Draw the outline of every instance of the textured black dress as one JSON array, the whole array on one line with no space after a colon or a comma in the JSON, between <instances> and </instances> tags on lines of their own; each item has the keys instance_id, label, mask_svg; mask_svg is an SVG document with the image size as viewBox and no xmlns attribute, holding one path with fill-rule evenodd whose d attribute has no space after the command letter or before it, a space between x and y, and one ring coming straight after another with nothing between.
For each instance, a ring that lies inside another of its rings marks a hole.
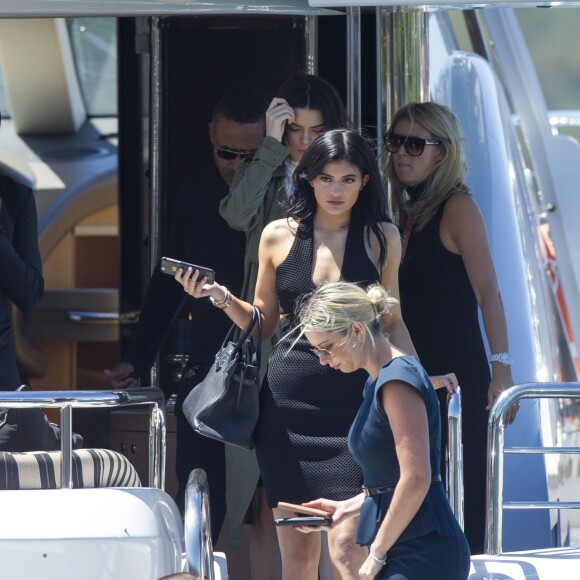
<instances>
[{"instance_id":1,"label":"textured black dress","mask_svg":"<svg viewBox=\"0 0 580 580\"><path fill-rule=\"evenodd\" d=\"M454 372L462 389L462 413L464 469L465 531L473 554L482 553L484 540L487 431L487 393L491 378L478 318L478 305L461 256L448 251L442 244L439 233L445 203L442 203L435 215L422 231L412 233L398 274L403 317L422 365L431 376ZM442 422L442 452L447 443L446 390L441 388L438 392Z\"/></svg>"},{"instance_id":2,"label":"textured black dress","mask_svg":"<svg viewBox=\"0 0 580 580\"><path fill-rule=\"evenodd\" d=\"M275 507L278 501L298 503L323 497L339 500L361 493L362 474L359 466L349 453L347 446L347 435L362 401L363 388L368 375L363 369L352 373L343 373L320 364L318 356L311 351L308 342L304 336L289 350L296 337L296 333L283 337L270 358L267 375L261 389L260 416L255 439L257 456L270 507ZM295 240L287 257L276 271L276 282L281 312L289 314L282 324L283 335L296 326L294 311L296 300L315 289L312 280L313 246L313 226L311 220L300 224ZM364 225L351 222L347 238L341 276L343 280L367 285L379 280L379 274L367 254L364 244Z\"/></svg>"}]
</instances>

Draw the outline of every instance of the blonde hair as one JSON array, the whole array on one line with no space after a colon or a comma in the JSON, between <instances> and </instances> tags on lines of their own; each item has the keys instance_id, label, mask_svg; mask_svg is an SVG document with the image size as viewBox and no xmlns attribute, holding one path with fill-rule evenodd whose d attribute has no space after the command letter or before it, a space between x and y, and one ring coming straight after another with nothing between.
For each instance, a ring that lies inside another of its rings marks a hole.
<instances>
[{"instance_id":1,"label":"blonde hair","mask_svg":"<svg viewBox=\"0 0 580 580\"><path fill-rule=\"evenodd\" d=\"M413 230L420 231L434 216L440 204L455 192L471 193L465 184L466 170L463 147L463 140L459 120L449 108L432 102L423 103L409 103L396 112L390 124L389 131L393 131L399 121L405 119L411 123L411 127L418 123L431 134L432 138L440 140L445 151L441 160L436 161L430 174L424 182L424 192L420 201L414 204L413 209L414 219ZM409 198L404 184L397 177L393 161L393 155L388 155L385 173L390 183L392 210L398 226L402 230L407 226L410 216Z\"/></svg>"},{"instance_id":2,"label":"blonde hair","mask_svg":"<svg viewBox=\"0 0 580 580\"><path fill-rule=\"evenodd\" d=\"M374 284L365 289L353 283L342 282L324 283L302 301L298 312L299 326L302 334L311 331L333 333L348 333L353 323L357 322L363 324L371 336L379 332L381 315L388 313L393 305L399 303L396 299L391 297L380 284Z\"/></svg>"}]
</instances>

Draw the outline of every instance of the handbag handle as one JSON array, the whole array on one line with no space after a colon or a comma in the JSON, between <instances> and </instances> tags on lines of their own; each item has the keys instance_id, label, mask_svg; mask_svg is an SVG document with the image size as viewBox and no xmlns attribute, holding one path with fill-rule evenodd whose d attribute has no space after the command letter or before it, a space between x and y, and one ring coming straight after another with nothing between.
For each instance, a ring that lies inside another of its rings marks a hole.
<instances>
[{"instance_id":1,"label":"handbag handle","mask_svg":"<svg viewBox=\"0 0 580 580\"><path fill-rule=\"evenodd\" d=\"M259 369L261 366L261 362L262 340L262 320L261 311L255 306L253 306L253 322L255 317L258 327L256 338L254 340L256 348L256 355L257 365Z\"/></svg>"},{"instance_id":2,"label":"handbag handle","mask_svg":"<svg viewBox=\"0 0 580 580\"><path fill-rule=\"evenodd\" d=\"M252 318L248 326L241 335L231 355L232 359L240 350L256 324L257 322L258 328L257 335L254 340L256 348L256 355L258 367L261 366L262 321L261 313L258 307L253 306ZM235 329L237 325L233 324L225 338L221 347L224 348Z\"/></svg>"}]
</instances>

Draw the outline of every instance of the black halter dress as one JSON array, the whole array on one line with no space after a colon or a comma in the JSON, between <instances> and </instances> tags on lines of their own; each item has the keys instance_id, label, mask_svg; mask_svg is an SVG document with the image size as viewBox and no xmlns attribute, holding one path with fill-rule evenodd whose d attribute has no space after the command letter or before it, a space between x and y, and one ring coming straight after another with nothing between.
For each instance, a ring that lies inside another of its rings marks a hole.
<instances>
[{"instance_id":1,"label":"black halter dress","mask_svg":"<svg viewBox=\"0 0 580 580\"><path fill-rule=\"evenodd\" d=\"M347 435L362 401L363 388L368 375L363 369L352 373L343 373L320 364L318 356L311 351L308 342L304 336L290 349L296 337L296 333L283 337L270 358L267 375L262 386L260 416L255 439L257 456L270 507L275 507L279 501L298 503L323 497L338 500L345 499L361 492L362 471L347 449ZM281 322L283 335L296 326L294 308L297 300L315 288L312 278L313 250L313 225L310 220L300 224L292 247L287 257L276 270L276 282L281 312L289 315ZM340 279L365 285L379 280L379 273L366 253L363 224L350 222Z\"/></svg>"}]
</instances>

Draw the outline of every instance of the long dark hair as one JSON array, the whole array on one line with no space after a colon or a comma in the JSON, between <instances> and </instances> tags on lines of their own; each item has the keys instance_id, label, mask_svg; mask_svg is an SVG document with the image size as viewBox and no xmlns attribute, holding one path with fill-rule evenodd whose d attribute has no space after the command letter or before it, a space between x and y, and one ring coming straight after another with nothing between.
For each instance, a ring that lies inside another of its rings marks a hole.
<instances>
[{"instance_id":1,"label":"long dark hair","mask_svg":"<svg viewBox=\"0 0 580 580\"><path fill-rule=\"evenodd\" d=\"M392 221L387 212L387 200L373 151L363 136L356 131L339 129L325 132L315 140L304 153L293 175L294 189L288 216L298 221L308 220L314 217L317 207L314 190L310 182L323 172L324 167L330 162L345 161L357 167L363 176L368 175L369 179L361 191L355 204L352 209L351 219L368 227L367 233L370 244L370 230L374 233L379 243L380 251L379 263L382 269L385 263L387 243L379 223Z\"/></svg>"},{"instance_id":2,"label":"long dark hair","mask_svg":"<svg viewBox=\"0 0 580 580\"><path fill-rule=\"evenodd\" d=\"M283 83L276 93L278 97L284 98L292 108L301 108L309 110L318 110L322 112L324 118L325 130L329 130L349 127L349 122L346 110L336 90L329 82L315 75L300 74L290 78Z\"/></svg>"}]
</instances>

